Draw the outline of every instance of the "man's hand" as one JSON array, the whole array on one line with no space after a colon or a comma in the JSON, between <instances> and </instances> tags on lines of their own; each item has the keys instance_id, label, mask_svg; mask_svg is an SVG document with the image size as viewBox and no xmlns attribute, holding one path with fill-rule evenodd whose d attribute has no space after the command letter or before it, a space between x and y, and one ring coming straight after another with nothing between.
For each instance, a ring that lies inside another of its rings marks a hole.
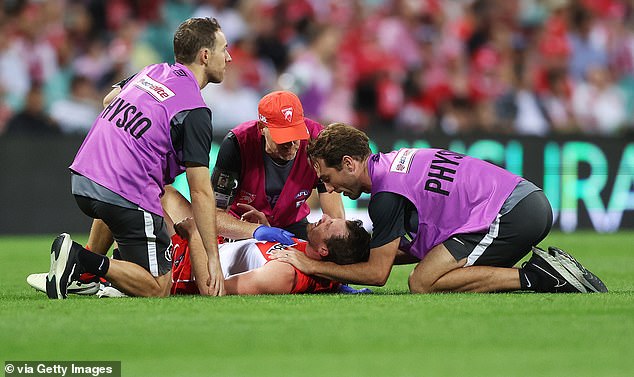
<instances>
[{"instance_id":1,"label":"man's hand","mask_svg":"<svg viewBox=\"0 0 634 377\"><path fill-rule=\"evenodd\" d=\"M284 245L291 245L295 243L291 238L294 234L285 230L279 228L266 226L267 225L261 225L254 231L253 236L256 239L260 241L278 242Z\"/></svg>"},{"instance_id":2,"label":"man's hand","mask_svg":"<svg viewBox=\"0 0 634 377\"><path fill-rule=\"evenodd\" d=\"M192 217L188 217L183 220L175 224L174 225L174 229L177 234L183 239L190 240L191 236L194 231L197 231L194 219Z\"/></svg>"},{"instance_id":3,"label":"man's hand","mask_svg":"<svg viewBox=\"0 0 634 377\"><path fill-rule=\"evenodd\" d=\"M287 248L282 250L273 250L269 258L290 264L299 270L308 275L312 275L316 274L317 270L316 268L321 262L310 258L303 253L292 247Z\"/></svg>"},{"instance_id":4,"label":"man's hand","mask_svg":"<svg viewBox=\"0 0 634 377\"><path fill-rule=\"evenodd\" d=\"M238 203L237 206L247 210L241 217L240 219L244 221L270 226L270 224L264 213L258 210L254 207L250 205L242 203Z\"/></svg>"},{"instance_id":5,"label":"man's hand","mask_svg":"<svg viewBox=\"0 0 634 377\"><path fill-rule=\"evenodd\" d=\"M224 278L219 262L217 261L210 260L208 265L209 269L209 276L206 283L207 287L207 292L203 293L206 295L215 296L223 296L226 294L224 284Z\"/></svg>"}]
</instances>

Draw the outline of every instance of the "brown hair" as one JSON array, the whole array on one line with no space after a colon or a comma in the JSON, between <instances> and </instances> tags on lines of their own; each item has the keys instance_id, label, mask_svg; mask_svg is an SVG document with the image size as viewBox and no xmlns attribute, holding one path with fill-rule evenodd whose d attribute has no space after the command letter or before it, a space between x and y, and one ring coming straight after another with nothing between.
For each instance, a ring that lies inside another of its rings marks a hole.
<instances>
[{"instance_id":1,"label":"brown hair","mask_svg":"<svg viewBox=\"0 0 634 377\"><path fill-rule=\"evenodd\" d=\"M214 49L216 40L216 32L221 30L219 23L215 18L190 18L180 24L174 35L173 44L174 53L176 62L183 64L190 64L194 62L199 51L203 48L209 48Z\"/></svg>"},{"instance_id":2,"label":"brown hair","mask_svg":"<svg viewBox=\"0 0 634 377\"><path fill-rule=\"evenodd\" d=\"M340 265L357 263L367 261L369 257L369 252L370 234L363 228L361 220L347 220L346 224L348 231L348 235L343 237L332 237L326 240L325 243L328 249L328 254L323 260L333 262Z\"/></svg>"},{"instance_id":3,"label":"brown hair","mask_svg":"<svg viewBox=\"0 0 634 377\"><path fill-rule=\"evenodd\" d=\"M309 156L313 161L318 158L323 159L327 167L334 168L338 170L342 170L342 159L346 154L359 161L364 161L370 154L369 139L365 133L350 126L340 123L334 123L329 125L320 133L318 137L310 142L307 151Z\"/></svg>"}]
</instances>

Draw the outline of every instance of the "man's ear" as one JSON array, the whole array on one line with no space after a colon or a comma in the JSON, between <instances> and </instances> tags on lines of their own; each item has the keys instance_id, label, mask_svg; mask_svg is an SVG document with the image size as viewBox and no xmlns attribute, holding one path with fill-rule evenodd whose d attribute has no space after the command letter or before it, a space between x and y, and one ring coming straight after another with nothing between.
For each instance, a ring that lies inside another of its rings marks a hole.
<instances>
[{"instance_id":1,"label":"man's ear","mask_svg":"<svg viewBox=\"0 0 634 377\"><path fill-rule=\"evenodd\" d=\"M328 256L329 255L329 251L327 247L324 245L320 247L319 246L318 252L322 259Z\"/></svg>"},{"instance_id":2,"label":"man's ear","mask_svg":"<svg viewBox=\"0 0 634 377\"><path fill-rule=\"evenodd\" d=\"M209 61L211 52L210 51L208 48L204 48L199 52L200 56L200 61L203 65L207 65Z\"/></svg>"},{"instance_id":3,"label":"man's ear","mask_svg":"<svg viewBox=\"0 0 634 377\"><path fill-rule=\"evenodd\" d=\"M342 169L343 169L347 172L352 172L355 170L356 166L355 162L357 161L352 158L352 157L348 155L344 155L342 159Z\"/></svg>"}]
</instances>

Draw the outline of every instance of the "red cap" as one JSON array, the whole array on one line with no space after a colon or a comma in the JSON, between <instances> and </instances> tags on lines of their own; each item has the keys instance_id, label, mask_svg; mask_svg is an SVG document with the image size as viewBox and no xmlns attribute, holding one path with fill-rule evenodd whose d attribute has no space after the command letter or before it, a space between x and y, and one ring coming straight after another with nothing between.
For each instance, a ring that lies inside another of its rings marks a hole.
<instances>
[{"instance_id":1,"label":"red cap","mask_svg":"<svg viewBox=\"0 0 634 377\"><path fill-rule=\"evenodd\" d=\"M309 138L309 133L304 121L303 110L300 100L295 94L287 91L276 91L268 94L261 99L258 106L258 120L267 126L270 132L272 138L275 143L281 144L297 140L304 140Z\"/></svg>"}]
</instances>

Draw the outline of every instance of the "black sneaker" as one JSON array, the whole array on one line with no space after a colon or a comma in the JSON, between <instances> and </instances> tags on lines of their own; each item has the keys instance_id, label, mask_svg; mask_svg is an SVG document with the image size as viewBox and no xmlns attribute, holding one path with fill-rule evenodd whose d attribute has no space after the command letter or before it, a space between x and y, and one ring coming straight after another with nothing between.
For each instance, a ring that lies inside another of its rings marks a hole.
<instances>
[{"instance_id":1,"label":"black sneaker","mask_svg":"<svg viewBox=\"0 0 634 377\"><path fill-rule=\"evenodd\" d=\"M529 260L522 265L521 268L533 273L523 274L527 280L527 288L537 292L564 293L584 293L588 291L581 282L564 267L556 257L539 248L533 247L533 254ZM536 281L530 281L529 275L533 277L537 277Z\"/></svg>"},{"instance_id":2,"label":"black sneaker","mask_svg":"<svg viewBox=\"0 0 634 377\"><path fill-rule=\"evenodd\" d=\"M46 281L46 292L48 297L52 299L65 299L67 296L67 289L71 281L79 276L79 272L78 253L77 249L73 247L73 241L68 234L62 232L54 241L51 248L51 263L49 272Z\"/></svg>"},{"instance_id":3,"label":"black sneaker","mask_svg":"<svg viewBox=\"0 0 634 377\"><path fill-rule=\"evenodd\" d=\"M591 292L599 292L603 293L608 292L608 290L604 283L595 275L587 269L572 256L564 251L556 247L550 246L548 249L551 254L555 256L568 271L572 274Z\"/></svg>"}]
</instances>

